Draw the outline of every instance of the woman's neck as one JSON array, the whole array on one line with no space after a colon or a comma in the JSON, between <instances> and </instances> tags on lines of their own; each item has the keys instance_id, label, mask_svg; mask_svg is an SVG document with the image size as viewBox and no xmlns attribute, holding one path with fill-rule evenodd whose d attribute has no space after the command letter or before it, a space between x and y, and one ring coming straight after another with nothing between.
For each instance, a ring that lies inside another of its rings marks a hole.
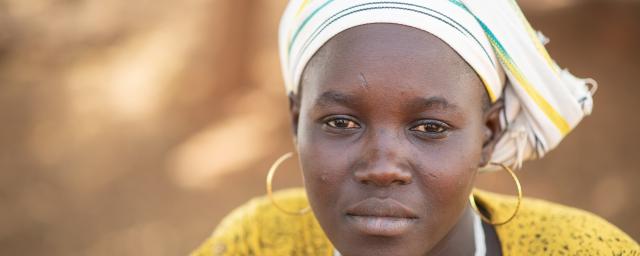
<instances>
[{"instance_id":1,"label":"woman's neck","mask_svg":"<svg viewBox=\"0 0 640 256\"><path fill-rule=\"evenodd\" d=\"M452 255L474 255L476 250L476 244L477 240L474 235L474 216L476 213L472 210L470 206L467 206L463 214L457 224L452 229L428 254L429 256ZM477 245L478 246L486 246L486 255L501 255L500 244L494 228L493 226L482 223L483 228L479 230L475 230L475 232L484 232L484 245Z\"/></svg>"}]
</instances>

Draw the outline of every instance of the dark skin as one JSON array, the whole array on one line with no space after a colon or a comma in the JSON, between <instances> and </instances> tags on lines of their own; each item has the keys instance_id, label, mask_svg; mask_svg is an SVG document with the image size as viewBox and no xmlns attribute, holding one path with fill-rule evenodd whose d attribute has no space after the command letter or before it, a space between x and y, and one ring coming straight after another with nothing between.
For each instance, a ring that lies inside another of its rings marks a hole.
<instances>
[{"instance_id":1,"label":"dark skin","mask_svg":"<svg viewBox=\"0 0 640 256\"><path fill-rule=\"evenodd\" d=\"M330 240L343 255L473 255L474 246L472 214L468 201L479 167L486 165L500 135L499 112L503 105L500 101L490 105L483 84L471 67L448 45L431 34L417 29L395 24L369 24L352 28L342 32L327 42L314 56L305 68L299 94L290 95L292 123L309 201L315 215ZM499 244L492 226L485 225L489 255L499 255Z\"/></svg>"}]
</instances>

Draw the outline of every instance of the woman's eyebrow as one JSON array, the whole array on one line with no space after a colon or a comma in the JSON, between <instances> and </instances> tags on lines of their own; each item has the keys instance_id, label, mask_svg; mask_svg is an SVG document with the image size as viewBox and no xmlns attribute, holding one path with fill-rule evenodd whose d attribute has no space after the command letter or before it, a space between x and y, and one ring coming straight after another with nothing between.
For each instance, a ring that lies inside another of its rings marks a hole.
<instances>
[{"instance_id":1,"label":"woman's eyebrow","mask_svg":"<svg viewBox=\"0 0 640 256\"><path fill-rule=\"evenodd\" d=\"M457 112L461 109L455 104L451 103L444 98L439 96L434 96L426 98L421 97L417 97L413 99L409 102L409 107L413 108L442 110L455 111Z\"/></svg>"},{"instance_id":2,"label":"woman's eyebrow","mask_svg":"<svg viewBox=\"0 0 640 256\"><path fill-rule=\"evenodd\" d=\"M349 106L355 104L355 98L353 95L345 94L334 90L330 90L323 93L316 99L315 104L317 106L324 107L337 104L342 105Z\"/></svg>"}]
</instances>

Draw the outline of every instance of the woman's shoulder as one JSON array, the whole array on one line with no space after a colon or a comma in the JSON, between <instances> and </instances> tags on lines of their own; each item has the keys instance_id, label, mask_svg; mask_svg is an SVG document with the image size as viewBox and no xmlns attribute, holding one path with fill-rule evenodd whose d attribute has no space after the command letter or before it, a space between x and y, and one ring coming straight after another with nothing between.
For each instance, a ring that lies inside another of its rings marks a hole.
<instances>
[{"instance_id":1,"label":"woman's shoulder","mask_svg":"<svg viewBox=\"0 0 640 256\"><path fill-rule=\"evenodd\" d=\"M511 222L496 227L505 255L636 255L640 255L640 248L636 242L621 230L600 217L586 211L533 198L524 198L517 216ZM512 214L517 201L515 197L480 191L475 194L485 208L490 212L493 218L500 219L506 219Z\"/></svg>"},{"instance_id":2,"label":"woman's shoulder","mask_svg":"<svg viewBox=\"0 0 640 256\"><path fill-rule=\"evenodd\" d=\"M311 212L301 215L291 215L284 213L275 207L266 196L254 198L234 210L222 220L211 236L194 252L191 256L204 255L331 255L333 248ZM293 211L307 207L308 203L304 189L289 189L274 193L274 198L282 208Z\"/></svg>"}]
</instances>

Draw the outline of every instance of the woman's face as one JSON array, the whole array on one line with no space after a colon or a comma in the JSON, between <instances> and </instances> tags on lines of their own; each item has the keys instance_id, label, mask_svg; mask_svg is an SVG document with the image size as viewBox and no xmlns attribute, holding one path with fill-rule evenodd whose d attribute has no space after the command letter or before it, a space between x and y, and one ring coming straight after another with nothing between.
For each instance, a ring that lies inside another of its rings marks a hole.
<instances>
[{"instance_id":1,"label":"woman's face","mask_svg":"<svg viewBox=\"0 0 640 256\"><path fill-rule=\"evenodd\" d=\"M349 29L332 38L315 55L305 69L299 97L292 96L292 117L296 134L296 144L300 157L307 193L314 213L333 244L345 255L423 255L445 241L465 210L478 167L485 164L491 152L497 132L497 111L486 110L488 100L481 81L467 63L445 43L429 33L405 26L390 24L370 24Z\"/></svg>"}]
</instances>

